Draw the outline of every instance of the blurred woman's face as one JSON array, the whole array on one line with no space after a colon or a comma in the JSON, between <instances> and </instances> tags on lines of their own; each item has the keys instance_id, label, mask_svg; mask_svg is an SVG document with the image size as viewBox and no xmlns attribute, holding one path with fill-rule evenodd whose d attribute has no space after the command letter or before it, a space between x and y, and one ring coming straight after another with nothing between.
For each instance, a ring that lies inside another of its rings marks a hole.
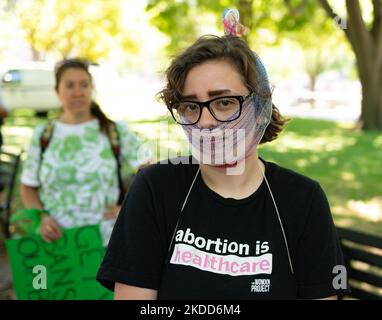
<instances>
[{"instance_id":1,"label":"blurred woman's face","mask_svg":"<svg viewBox=\"0 0 382 320\"><path fill-rule=\"evenodd\" d=\"M93 88L92 83L90 77L86 71L79 68L69 68L63 72L57 88L57 94L62 104L65 113L69 113L73 115L90 113L90 109L92 97L92 92Z\"/></svg>"}]
</instances>

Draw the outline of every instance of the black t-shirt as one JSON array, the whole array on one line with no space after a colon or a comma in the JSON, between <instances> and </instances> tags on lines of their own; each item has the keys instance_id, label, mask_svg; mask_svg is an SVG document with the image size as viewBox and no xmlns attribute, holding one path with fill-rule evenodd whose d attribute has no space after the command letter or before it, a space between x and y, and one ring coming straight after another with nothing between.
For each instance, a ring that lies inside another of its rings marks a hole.
<instances>
[{"instance_id":1,"label":"black t-shirt","mask_svg":"<svg viewBox=\"0 0 382 320\"><path fill-rule=\"evenodd\" d=\"M158 290L158 299L316 299L344 293L333 288L333 268L337 265L344 265L342 254L326 197L318 182L264 160L265 174L278 209L288 245L292 266L289 261L287 247L272 197L265 180L253 194L244 199L224 198L207 187L199 172L181 215L181 208L198 169L197 164L156 164L141 170L137 175L125 200L111 237L107 251L96 279L103 285L113 290L115 282Z\"/></svg>"}]
</instances>

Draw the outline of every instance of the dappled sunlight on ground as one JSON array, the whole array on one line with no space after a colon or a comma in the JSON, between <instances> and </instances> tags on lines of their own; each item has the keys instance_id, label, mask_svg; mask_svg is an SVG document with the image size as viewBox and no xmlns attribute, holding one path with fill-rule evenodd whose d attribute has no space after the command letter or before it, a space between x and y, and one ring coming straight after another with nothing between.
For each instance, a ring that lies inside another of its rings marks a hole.
<instances>
[{"instance_id":1,"label":"dappled sunlight on ground","mask_svg":"<svg viewBox=\"0 0 382 320\"><path fill-rule=\"evenodd\" d=\"M352 172L346 171L342 171L344 172L339 173L339 178L340 180L338 182L340 185L341 188L341 183L343 183L342 187L345 187L349 189L358 190L362 188L362 183L359 181L357 179L354 173Z\"/></svg>"},{"instance_id":2,"label":"dappled sunlight on ground","mask_svg":"<svg viewBox=\"0 0 382 320\"><path fill-rule=\"evenodd\" d=\"M343 136L339 137L335 135L328 133L320 135L322 136L305 137L298 134L292 132L288 132L282 136L275 146L276 151L283 152L289 150L299 150L321 152L339 151L344 148L354 145L356 142L356 138Z\"/></svg>"},{"instance_id":3,"label":"dappled sunlight on ground","mask_svg":"<svg viewBox=\"0 0 382 320\"><path fill-rule=\"evenodd\" d=\"M352 200L348 201L347 206L348 209L354 212L361 217L375 222L382 222L382 197L376 197L366 201L358 201Z\"/></svg>"},{"instance_id":4,"label":"dappled sunlight on ground","mask_svg":"<svg viewBox=\"0 0 382 320\"><path fill-rule=\"evenodd\" d=\"M332 207L333 212L340 216L341 216L341 225L350 227L354 225L354 219L350 219L351 216L361 218L362 220L366 220L370 222L382 222L382 197L374 197L369 200L364 201L358 200L351 200L347 201L344 205L337 205ZM346 217L350 218L347 224L345 216Z\"/></svg>"},{"instance_id":5,"label":"dappled sunlight on ground","mask_svg":"<svg viewBox=\"0 0 382 320\"><path fill-rule=\"evenodd\" d=\"M373 146L377 148L378 147L382 147L382 134L374 140L373 145Z\"/></svg>"}]
</instances>

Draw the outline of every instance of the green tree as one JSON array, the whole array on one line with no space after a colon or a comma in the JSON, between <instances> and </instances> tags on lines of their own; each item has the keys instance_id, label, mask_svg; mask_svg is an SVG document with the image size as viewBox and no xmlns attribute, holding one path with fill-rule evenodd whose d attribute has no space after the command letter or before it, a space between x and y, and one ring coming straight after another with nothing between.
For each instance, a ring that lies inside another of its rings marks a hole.
<instances>
[{"instance_id":1,"label":"green tree","mask_svg":"<svg viewBox=\"0 0 382 320\"><path fill-rule=\"evenodd\" d=\"M214 1L206 0L149 0L146 9L151 15L151 22L162 32L171 37L168 49L172 53L180 50L194 41L196 36L200 33L200 27L201 17L207 13L212 13L215 18L213 22L223 32L222 22L221 21L223 10L229 7L234 7L238 9L240 13L240 23L244 24L249 30L249 33L245 35L245 39L250 42L262 37L259 31L266 30L279 33L285 30L296 30L302 27L310 20L314 10L317 6L312 0L306 1L300 6L294 6L290 1L286 1L289 5L285 6L284 0L273 0L270 6L270 1L258 0L231 0L233 1L221 0ZM272 37L272 44L276 43L278 39L277 37Z\"/></svg>"},{"instance_id":2,"label":"green tree","mask_svg":"<svg viewBox=\"0 0 382 320\"><path fill-rule=\"evenodd\" d=\"M126 50L136 49L136 43L129 38L122 30L120 17L121 7L121 0L108 1L98 0L84 0L80 1L72 0L61 1L55 0L23 0L17 4L16 10L21 26L25 32L26 38L32 49L34 60L40 60L48 53L53 53L60 58L64 58L75 55L95 61L108 57L112 50L117 47L122 47Z\"/></svg>"},{"instance_id":3,"label":"green tree","mask_svg":"<svg viewBox=\"0 0 382 320\"><path fill-rule=\"evenodd\" d=\"M9 50L8 45L14 35L8 30L14 30L11 28L15 25L14 21L15 22L12 16L9 11L10 11L10 8L11 4L4 0L0 0L0 61L6 60L8 58L7 55L9 54Z\"/></svg>"},{"instance_id":4,"label":"green tree","mask_svg":"<svg viewBox=\"0 0 382 320\"><path fill-rule=\"evenodd\" d=\"M350 51L342 34L333 32L333 23L329 18L328 20L324 11L320 10L312 16L310 23L306 23L298 32L289 32L288 36L288 40L292 40L295 44L299 46L303 54L304 60L304 69L309 77L310 83L310 91L315 92L317 79L319 75L328 70L341 67L346 63Z\"/></svg>"},{"instance_id":5,"label":"green tree","mask_svg":"<svg viewBox=\"0 0 382 320\"><path fill-rule=\"evenodd\" d=\"M185 47L195 39L197 33L198 13L197 7L186 1L182 1L172 0L164 1L149 0L146 9L150 14L152 24L162 32L167 35L171 35L170 40L167 46L167 50L170 52L177 52Z\"/></svg>"}]
</instances>

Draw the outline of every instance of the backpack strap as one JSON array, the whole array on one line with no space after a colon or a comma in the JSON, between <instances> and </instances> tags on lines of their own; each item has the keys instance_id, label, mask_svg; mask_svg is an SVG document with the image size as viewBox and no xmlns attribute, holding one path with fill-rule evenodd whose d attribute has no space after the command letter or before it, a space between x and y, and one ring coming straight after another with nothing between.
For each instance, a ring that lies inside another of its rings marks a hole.
<instances>
[{"instance_id":1,"label":"backpack strap","mask_svg":"<svg viewBox=\"0 0 382 320\"><path fill-rule=\"evenodd\" d=\"M123 184L121 171L122 171L121 161L120 157L121 151L120 136L117 128L117 124L113 121L108 127L106 134L109 140L112 150L112 151L117 163L117 172L119 188L120 191L118 199L118 205L122 204L124 198L125 192L125 190Z\"/></svg>"},{"instance_id":2,"label":"backpack strap","mask_svg":"<svg viewBox=\"0 0 382 320\"><path fill-rule=\"evenodd\" d=\"M41 150L40 155L40 160L42 160L42 157L44 153L49 145L51 138L52 137L55 124L56 121L51 119L45 127L40 137L40 146Z\"/></svg>"},{"instance_id":3,"label":"backpack strap","mask_svg":"<svg viewBox=\"0 0 382 320\"><path fill-rule=\"evenodd\" d=\"M56 120L50 120L45 127L40 136L40 158L38 168L38 178L40 177L41 163L42 165L43 156L50 142L51 138L52 137L55 123Z\"/></svg>"}]
</instances>

